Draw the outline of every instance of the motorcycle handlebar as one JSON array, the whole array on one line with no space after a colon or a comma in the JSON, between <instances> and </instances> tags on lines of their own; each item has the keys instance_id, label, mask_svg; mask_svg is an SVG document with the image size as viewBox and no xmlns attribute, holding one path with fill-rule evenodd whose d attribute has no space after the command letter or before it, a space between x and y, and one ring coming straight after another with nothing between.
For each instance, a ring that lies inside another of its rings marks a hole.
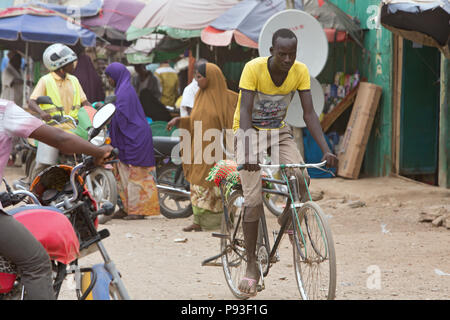
<instances>
[{"instance_id":1,"label":"motorcycle handlebar","mask_svg":"<svg viewBox=\"0 0 450 320\"><path fill-rule=\"evenodd\" d=\"M94 160L94 156L89 156L84 159L84 161L73 168L70 175L70 182L73 192L73 193L72 197L68 200L70 204L71 203L75 202L78 198L79 194L78 189L76 183L76 177L79 171L87 171L92 169L95 168ZM111 153L111 158L117 158L119 154L119 150L116 148L114 148ZM55 205L55 207L59 208L63 206L67 202L63 201Z\"/></svg>"},{"instance_id":2,"label":"motorcycle handlebar","mask_svg":"<svg viewBox=\"0 0 450 320\"><path fill-rule=\"evenodd\" d=\"M18 204L24 200L27 196L26 194L19 193L1 192L0 195L0 201L3 207L4 208Z\"/></svg>"}]
</instances>

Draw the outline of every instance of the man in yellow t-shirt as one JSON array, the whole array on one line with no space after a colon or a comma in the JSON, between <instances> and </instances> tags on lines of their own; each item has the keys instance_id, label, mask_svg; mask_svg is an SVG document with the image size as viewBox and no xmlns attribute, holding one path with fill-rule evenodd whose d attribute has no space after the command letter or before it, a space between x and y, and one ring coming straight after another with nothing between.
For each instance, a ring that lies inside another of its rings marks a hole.
<instances>
[{"instance_id":1,"label":"man in yellow t-shirt","mask_svg":"<svg viewBox=\"0 0 450 320\"><path fill-rule=\"evenodd\" d=\"M294 33L288 29L280 29L274 33L272 40L271 56L257 58L247 63L241 75L239 101L235 112L233 126L236 141L235 148L237 163L243 167L240 173L244 198L244 207L243 230L248 259L246 273L239 284L239 289L243 295L252 296L256 295L256 287L260 277L256 259L256 246L259 220L264 211L262 199L262 189L260 169L258 163L265 152L270 150L271 160L273 164L304 163L298 150L290 126L284 122L288 108L296 91L300 94L305 124L320 147L328 166L337 167L337 158L330 150L324 137L317 115L314 111L310 89L310 76L306 65L295 60L297 53L297 39ZM306 189L301 171L297 169L294 173L299 181L299 191L301 199L306 199ZM283 215L280 220L281 224L287 217ZM309 177L305 178L309 185Z\"/></svg>"},{"instance_id":2,"label":"man in yellow t-shirt","mask_svg":"<svg viewBox=\"0 0 450 320\"><path fill-rule=\"evenodd\" d=\"M77 118L78 111L81 106L91 106L77 78L71 74L75 68L75 64L77 57L75 53L68 47L62 44L55 44L48 47L43 54L43 61L50 73L42 77L38 82L30 97L29 108L40 116L44 121L50 121L52 116L64 114ZM50 96L54 105L43 105L39 106L35 100L40 96Z\"/></svg>"},{"instance_id":3,"label":"man in yellow t-shirt","mask_svg":"<svg viewBox=\"0 0 450 320\"><path fill-rule=\"evenodd\" d=\"M160 99L161 103L167 106L175 106L176 101L179 96L179 81L178 74L175 69L171 68L168 62L163 62L160 66L155 72L155 76L159 79L161 86L162 93Z\"/></svg>"}]
</instances>

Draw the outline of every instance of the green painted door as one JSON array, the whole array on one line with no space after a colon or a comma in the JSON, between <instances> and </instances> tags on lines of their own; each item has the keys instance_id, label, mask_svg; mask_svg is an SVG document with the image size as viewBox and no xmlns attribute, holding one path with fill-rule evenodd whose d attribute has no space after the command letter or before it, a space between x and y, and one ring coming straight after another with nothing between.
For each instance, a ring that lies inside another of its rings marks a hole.
<instances>
[{"instance_id":1,"label":"green painted door","mask_svg":"<svg viewBox=\"0 0 450 320\"><path fill-rule=\"evenodd\" d=\"M437 48L424 46L416 48L410 40L404 40L404 53L402 99L401 122L400 151L400 174L408 175L423 174L433 174L437 172L438 160L438 143L440 87L440 54Z\"/></svg>"}]
</instances>

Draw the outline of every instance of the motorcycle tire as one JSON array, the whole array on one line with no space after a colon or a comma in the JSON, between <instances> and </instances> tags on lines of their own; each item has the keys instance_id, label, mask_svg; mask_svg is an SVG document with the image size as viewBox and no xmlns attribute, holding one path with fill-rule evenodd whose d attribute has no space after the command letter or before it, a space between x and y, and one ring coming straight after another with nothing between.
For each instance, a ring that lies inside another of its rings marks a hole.
<instances>
[{"instance_id":1,"label":"motorcycle tire","mask_svg":"<svg viewBox=\"0 0 450 320\"><path fill-rule=\"evenodd\" d=\"M164 193L164 191L158 191L159 196L160 210L162 215L169 219L186 218L193 214L192 207L190 201L190 197L182 196L178 197L174 197L168 194ZM169 183L175 183L175 181L171 181L175 174L178 169L179 171L180 166L171 163L163 166L157 169L157 180L159 185L173 186ZM181 207L179 203L181 201L186 205ZM177 209L172 208L176 205ZM189 202L188 206L185 202ZM180 174L183 174L182 170Z\"/></svg>"},{"instance_id":2,"label":"motorcycle tire","mask_svg":"<svg viewBox=\"0 0 450 320\"><path fill-rule=\"evenodd\" d=\"M100 167L92 171L89 175L91 179L94 190L90 190L91 194L96 201L99 209L105 201L108 201L115 206L117 204L118 198L117 182L112 171ZM106 194L103 188L107 188Z\"/></svg>"}]
</instances>

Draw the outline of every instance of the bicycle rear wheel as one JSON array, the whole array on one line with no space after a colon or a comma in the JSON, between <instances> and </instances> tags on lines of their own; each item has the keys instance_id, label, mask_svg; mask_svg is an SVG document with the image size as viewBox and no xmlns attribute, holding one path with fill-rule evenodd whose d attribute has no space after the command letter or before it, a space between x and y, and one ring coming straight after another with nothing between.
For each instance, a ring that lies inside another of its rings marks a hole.
<instances>
[{"instance_id":1,"label":"bicycle rear wheel","mask_svg":"<svg viewBox=\"0 0 450 320\"><path fill-rule=\"evenodd\" d=\"M336 287L336 259L333 238L326 219L322 210L316 203L310 201L303 204L302 208L298 211L298 218L294 215L293 220L294 237L293 250L294 267L296 279L301 298L304 300L311 300L334 299Z\"/></svg>"},{"instance_id":2,"label":"bicycle rear wheel","mask_svg":"<svg viewBox=\"0 0 450 320\"><path fill-rule=\"evenodd\" d=\"M226 204L229 216L229 221L227 222L224 215L222 219L221 232L224 236L221 240L222 264L225 277L228 286L235 297L239 299L247 299L247 297L242 294L238 288L241 278L245 276L247 259L247 255L245 247L243 229L242 230L243 210L243 206L244 198L241 190L237 190L231 194Z\"/></svg>"}]
</instances>

